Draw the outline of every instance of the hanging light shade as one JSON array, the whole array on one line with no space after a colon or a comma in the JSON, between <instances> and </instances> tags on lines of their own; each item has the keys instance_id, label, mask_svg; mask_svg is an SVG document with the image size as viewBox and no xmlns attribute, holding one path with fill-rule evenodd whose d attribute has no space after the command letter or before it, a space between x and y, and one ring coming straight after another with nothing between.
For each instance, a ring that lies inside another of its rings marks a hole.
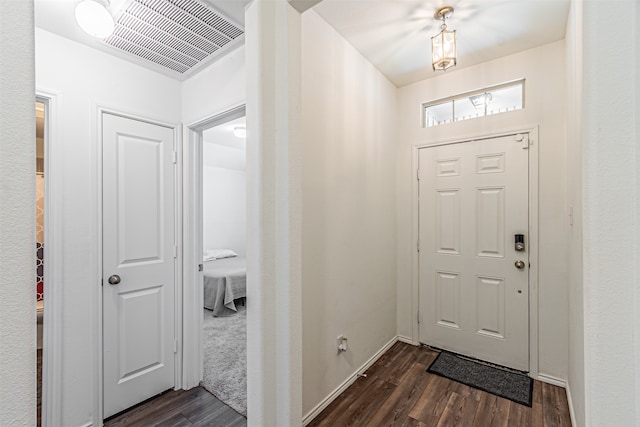
<instances>
[{"instance_id":1,"label":"hanging light shade","mask_svg":"<svg viewBox=\"0 0 640 427\"><path fill-rule=\"evenodd\" d=\"M442 20L441 32L431 38L432 46L432 62L433 70L445 70L456 65L457 61L456 54L456 30L450 31L447 28L445 20L451 16L454 10L453 7L445 6L434 13L434 18L438 20Z\"/></svg>"}]
</instances>

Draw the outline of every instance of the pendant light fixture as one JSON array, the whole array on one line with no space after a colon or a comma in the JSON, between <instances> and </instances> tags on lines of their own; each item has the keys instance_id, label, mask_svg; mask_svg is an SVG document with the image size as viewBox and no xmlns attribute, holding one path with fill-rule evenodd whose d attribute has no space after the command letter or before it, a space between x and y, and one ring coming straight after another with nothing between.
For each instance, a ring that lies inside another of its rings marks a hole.
<instances>
[{"instance_id":1,"label":"pendant light fixture","mask_svg":"<svg viewBox=\"0 0 640 427\"><path fill-rule=\"evenodd\" d=\"M107 0L82 0L77 5L75 11L75 17L78 24L84 31L93 37L103 39L107 37L113 32L115 25L113 17L107 8L109 4Z\"/></svg>"},{"instance_id":2,"label":"pendant light fixture","mask_svg":"<svg viewBox=\"0 0 640 427\"><path fill-rule=\"evenodd\" d=\"M451 31L447 30L446 19L451 17L454 11L453 7L449 6L445 6L436 11L434 15L434 18L442 21L441 32L431 38L432 46L432 62L433 70L445 70L456 65L457 60L456 55L456 30Z\"/></svg>"}]
</instances>

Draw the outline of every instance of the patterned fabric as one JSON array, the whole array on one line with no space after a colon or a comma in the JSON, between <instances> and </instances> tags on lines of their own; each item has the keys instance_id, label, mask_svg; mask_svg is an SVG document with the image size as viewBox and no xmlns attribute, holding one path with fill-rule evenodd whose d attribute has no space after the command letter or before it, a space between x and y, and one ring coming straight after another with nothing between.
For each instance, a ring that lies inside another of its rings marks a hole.
<instances>
[{"instance_id":1,"label":"patterned fabric","mask_svg":"<svg viewBox=\"0 0 640 427\"><path fill-rule=\"evenodd\" d=\"M44 191L44 174L38 172L36 175L36 242L36 293L37 301L43 300L44 274Z\"/></svg>"},{"instance_id":2,"label":"patterned fabric","mask_svg":"<svg viewBox=\"0 0 640 427\"><path fill-rule=\"evenodd\" d=\"M44 249L43 244L38 242L36 245L36 282L37 288L36 293L37 301L43 300L44 274Z\"/></svg>"}]
</instances>

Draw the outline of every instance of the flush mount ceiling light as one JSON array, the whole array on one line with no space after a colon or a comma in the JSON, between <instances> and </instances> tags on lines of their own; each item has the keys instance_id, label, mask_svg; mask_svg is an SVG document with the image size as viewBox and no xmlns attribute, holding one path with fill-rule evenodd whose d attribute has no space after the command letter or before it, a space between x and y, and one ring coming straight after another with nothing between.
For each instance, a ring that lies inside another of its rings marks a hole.
<instances>
[{"instance_id":1,"label":"flush mount ceiling light","mask_svg":"<svg viewBox=\"0 0 640 427\"><path fill-rule=\"evenodd\" d=\"M449 6L445 6L436 11L433 19L442 20L441 32L431 38L432 46L432 62L433 70L445 70L456 65L457 60L456 55L456 30L450 31L445 28L447 28L445 20L451 17L454 11L453 7Z\"/></svg>"},{"instance_id":2,"label":"flush mount ceiling light","mask_svg":"<svg viewBox=\"0 0 640 427\"><path fill-rule=\"evenodd\" d=\"M95 0L84 0L77 4L75 11L75 17L78 24L84 31L93 37L103 39L109 36L113 31L115 26L113 17L107 8L109 1Z\"/></svg>"},{"instance_id":3,"label":"flush mount ceiling light","mask_svg":"<svg viewBox=\"0 0 640 427\"><path fill-rule=\"evenodd\" d=\"M233 132L234 136L238 137L243 139L246 138L246 127L244 126L237 126L233 128Z\"/></svg>"}]
</instances>

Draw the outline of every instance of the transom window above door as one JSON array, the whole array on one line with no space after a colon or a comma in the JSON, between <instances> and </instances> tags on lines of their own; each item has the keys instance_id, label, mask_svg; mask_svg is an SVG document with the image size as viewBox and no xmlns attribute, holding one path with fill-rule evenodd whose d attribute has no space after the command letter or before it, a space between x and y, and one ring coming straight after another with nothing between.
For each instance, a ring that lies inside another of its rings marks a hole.
<instances>
[{"instance_id":1,"label":"transom window above door","mask_svg":"<svg viewBox=\"0 0 640 427\"><path fill-rule=\"evenodd\" d=\"M427 128L464 120L472 119L517 110L524 108L524 79L500 84L441 99L426 102L422 104L423 114L423 127Z\"/></svg>"}]
</instances>

